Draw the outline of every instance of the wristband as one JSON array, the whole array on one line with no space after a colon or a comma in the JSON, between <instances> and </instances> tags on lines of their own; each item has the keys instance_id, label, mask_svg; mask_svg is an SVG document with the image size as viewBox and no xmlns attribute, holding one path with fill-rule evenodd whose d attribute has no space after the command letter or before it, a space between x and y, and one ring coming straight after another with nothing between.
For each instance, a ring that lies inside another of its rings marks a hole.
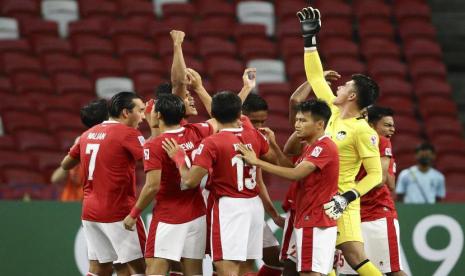
<instances>
[{"instance_id":1,"label":"wristband","mask_svg":"<svg viewBox=\"0 0 465 276\"><path fill-rule=\"evenodd\" d=\"M130 215L129 213L130 217L131 217L135 219L141 215L142 211L143 210L135 206L131 209Z\"/></svg>"},{"instance_id":2,"label":"wristband","mask_svg":"<svg viewBox=\"0 0 465 276\"><path fill-rule=\"evenodd\" d=\"M359 194L354 190L350 190L346 192L341 195L343 197L346 199L347 203L349 203L353 201L359 197Z\"/></svg>"},{"instance_id":3,"label":"wristband","mask_svg":"<svg viewBox=\"0 0 465 276\"><path fill-rule=\"evenodd\" d=\"M172 158L178 168L181 168L184 163L185 165L185 159L186 155L184 151L184 150L180 149L173 157L174 158Z\"/></svg>"}]
</instances>

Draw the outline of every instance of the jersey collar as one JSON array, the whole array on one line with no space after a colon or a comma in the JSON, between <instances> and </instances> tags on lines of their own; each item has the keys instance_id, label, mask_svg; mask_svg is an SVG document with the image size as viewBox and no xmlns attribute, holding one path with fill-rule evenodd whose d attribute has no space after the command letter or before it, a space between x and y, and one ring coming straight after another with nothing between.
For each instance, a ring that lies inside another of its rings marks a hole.
<instances>
[{"instance_id":1,"label":"jersey collar","mask_svg":"<svg viewBox=\"0 0 465 276\"><path fill-rule=\"evenodd\" d=\"M163 133L166 133L174 134L182 132L186 129L183 127L180 128L172 130L168 130Z\"/></svg>"},{"instance_id":2,"label":"jersey collar","mask_svg":"<svg viewBox=\"0 0 465 276\"><path fill-rule=\"evenodd\" d=\"M237 128L225 128L220 130L220 131L235 132L239 132L243 131L243 128L241 127Z\"/></svg>"},{"instance_id":3,"label":"jersey collar","mask_svg":"<svg viewBox=\"0 0 465 276\"><path fill-rule=\"evenodd\" d=\"M317 140L320 141L327 137L329 138L329 136L325 134L326 135L324 135Z\"/></svg>"},{"instance_id":4,"label":"jersey collar","mask_svg":"<svg viewBox=\"0 0 465 276\"><path fill-rule=\"evenodd\" d=\"M121 123L119 122L118 121L109 119L110 120L103 121L102 123L106 124L113 123L111 124L117 123Z\"/></svg>"}]
</instances>

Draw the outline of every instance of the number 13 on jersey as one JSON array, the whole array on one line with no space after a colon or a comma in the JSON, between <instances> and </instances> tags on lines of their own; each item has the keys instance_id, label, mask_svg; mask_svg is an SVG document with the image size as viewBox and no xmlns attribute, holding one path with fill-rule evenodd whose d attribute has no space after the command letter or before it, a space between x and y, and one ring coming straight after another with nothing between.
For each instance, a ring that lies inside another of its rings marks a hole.
<instances>
[{"instance_id":1,"label":"number 13 on jersey","mask_svg":"<svg viewBox=\"0 0 465 276\"><path fill-rule=\"evenodd\" d=\"M256 166L251 166L247 164L245 164L242 158L238 155L234 157L233 157L231 161L233 167L236 166L238 191L242 191L244 188L244 184L247 189L253 190L256 186L256 170L257 170ZM244 168L248 168L248 170L244 170ZM247 176L243 175L247 173Z\"/></svg>"}]
</instances>

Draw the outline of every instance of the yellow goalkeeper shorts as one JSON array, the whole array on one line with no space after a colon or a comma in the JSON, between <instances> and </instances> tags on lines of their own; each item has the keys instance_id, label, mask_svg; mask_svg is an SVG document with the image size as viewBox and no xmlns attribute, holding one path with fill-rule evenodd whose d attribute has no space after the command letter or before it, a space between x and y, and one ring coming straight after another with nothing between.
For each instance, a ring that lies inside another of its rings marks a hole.
<instances>
[{"instance_id":1,"label":"yellow goalkeeper shorts","mask_svg":"<svg viewBox=\"0 0 465 276\"><path fill-rule=\"evenodd\" d=\"M360 202L360 197L350 203L347 207L343 214L337 221L337 237L336 246L346 242L351 241L356 241L363 242L361 230Z\"/></svg>"}]
</instances>

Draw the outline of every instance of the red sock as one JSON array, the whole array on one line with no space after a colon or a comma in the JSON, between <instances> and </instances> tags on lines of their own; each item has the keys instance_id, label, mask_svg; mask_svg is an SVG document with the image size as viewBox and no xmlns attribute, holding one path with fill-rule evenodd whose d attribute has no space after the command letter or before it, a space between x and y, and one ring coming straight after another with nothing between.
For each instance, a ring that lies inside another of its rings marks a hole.
<instances>
[{"instance_id":1,"label":"red sock","mask_svg":"<svg viewBox=\"0 0 465 276\"><path fill-rule=\"evenodd\" d=\"M257 276L279 276L282 274L282 270L278 268L271 267L266 265L263 265L260 269L257 274Z\"/></svg>"}]
</instances>

